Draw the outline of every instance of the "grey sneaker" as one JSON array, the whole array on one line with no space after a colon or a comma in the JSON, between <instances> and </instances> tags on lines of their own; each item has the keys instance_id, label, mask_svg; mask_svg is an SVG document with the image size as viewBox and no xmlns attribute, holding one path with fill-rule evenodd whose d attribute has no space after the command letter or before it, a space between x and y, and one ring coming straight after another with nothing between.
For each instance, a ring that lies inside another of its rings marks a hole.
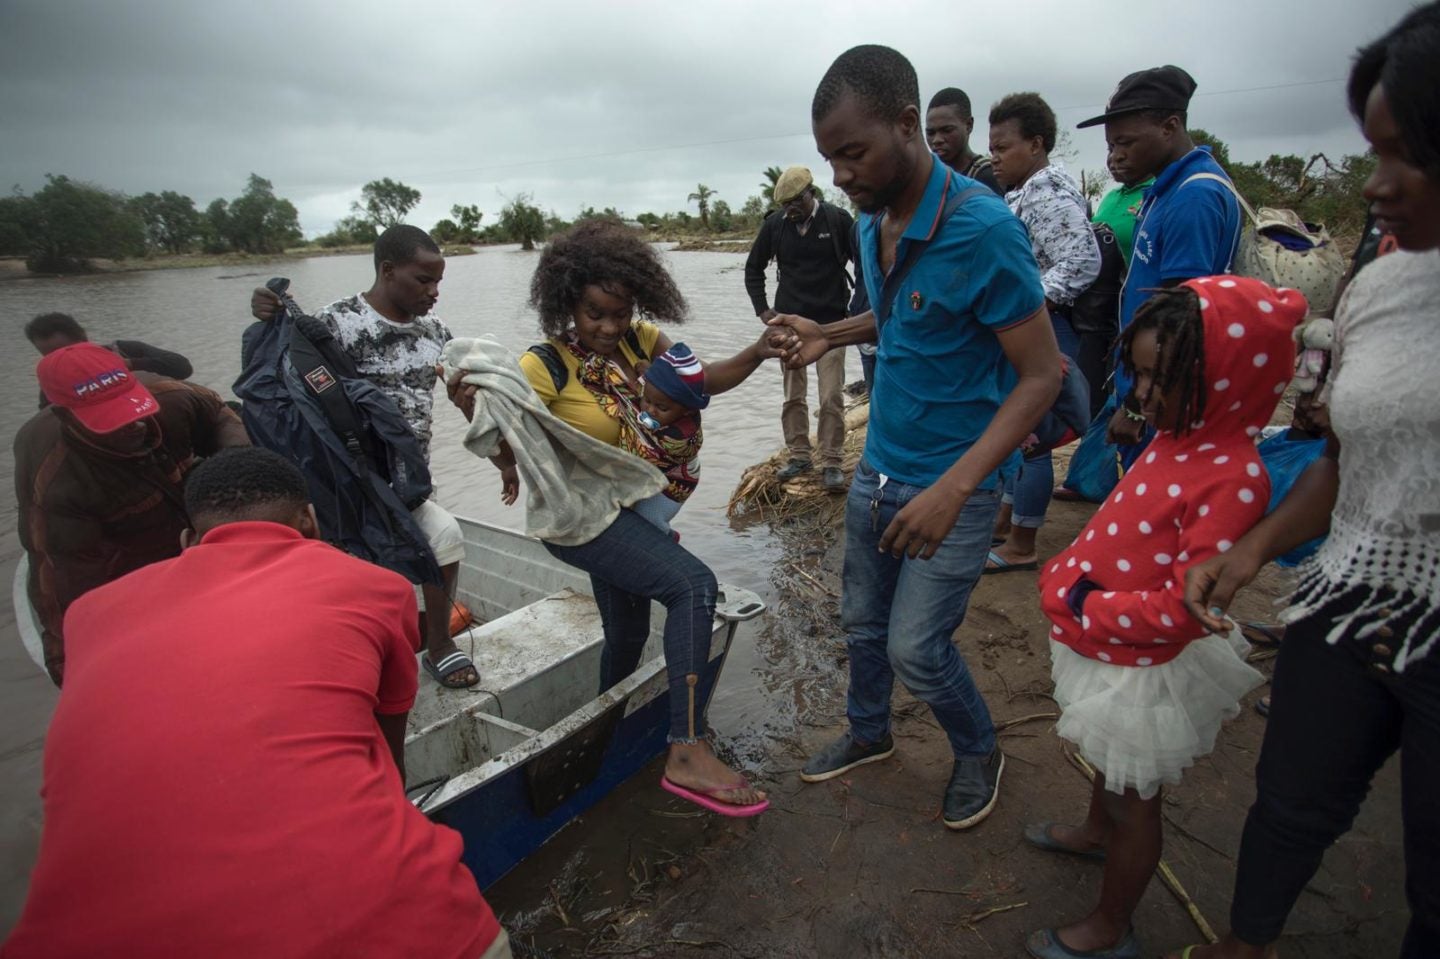
<instances>
[{"instance_id":1,"label":"grey sneaker","mask_svg":"<svg viewBox=\"0 0 1440 959\"><path fill-rule=\"evenodd\" d=\"M1004 755L997 746L988 757L981 759L969 758L956 760L943 799L942 817L945 827L954 830L967 829L984 820L992 811L998 799L999 785L1004 766Z\"/></svg>"},{"instance_id":2,"label":"grey sneaker","mask_svg":"<svg viewBox=\"0 0 1440 959\"><path fill-rule=\"evenodd\" d=\"M776 472L776 478L781 481L788 481L811 469L811 463L808 459L792 458Z\"/></svg>"},{"instance_id":3,"label":"grey sneaker","mask_svg":"<svg viewBox=\"0 0 1440 959\"><path fill-rule=\"evenodd\" d=\"M842 492L847 490L848 486L843 470L839 467L831 466L823 469L822 478L825 489L830 492Z\"/></svg>"},{"instance_id":4,"label":"grey sneaker","mask_svg":"<svg viewBox=\"0 0 1440 959\"><path fill-rule=\"evenodd\" d=\"M872 744L862 744L855 740L847 729L844 734L814 755L807 761L800 774L801 781L812 783L825 781L834 778L862 765L883 760L891 756L894 751L893 739L888 733L882 741Z\"/></svg>"}]
</instances>

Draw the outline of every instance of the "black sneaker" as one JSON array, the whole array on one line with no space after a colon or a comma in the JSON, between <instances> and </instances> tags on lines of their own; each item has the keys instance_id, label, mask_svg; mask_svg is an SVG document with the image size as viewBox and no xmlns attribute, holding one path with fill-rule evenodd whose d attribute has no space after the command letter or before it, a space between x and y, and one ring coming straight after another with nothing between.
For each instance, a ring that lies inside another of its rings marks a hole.
<instances>
[{"instance_id":1,"label":"black sneaker","mask_svg":"<svg viewBox=\"0 0 1440 959\"><path fill-rule=\"evenodd\" d=\"M1004 766L1004 755L997 746L986 759L960 759L955 762L950 780L943 797L943 822L946 827L953 830L967 829L984 820L992 811L998 799L999 785Z\"/></svg>"},{"instance_id":2,"label":"black sneaker","mask_svg":"<svg viewBox=\"0 0 1440 959\"><path fill-rule=\"evenodd\" d=\"M792 458L776 472L776 478L781 481L788 481L811 469L811 463L808 459Z\"/></svg>"},{"instance_id":3,"label":"black sneaker","mask_svg":"<svg viewBox=\"0 0 1440 959\"><path fill-rule=\"evenodd\" d=\"M801 781L812 783L825 781L841 775L859 766L883 760L891 756L894 751L893 737L888 734L879 742L872 744L862 744L855 740L847 729L844 734L811 757L806 763L800 774Z\"/></svg>"}]
</instances>

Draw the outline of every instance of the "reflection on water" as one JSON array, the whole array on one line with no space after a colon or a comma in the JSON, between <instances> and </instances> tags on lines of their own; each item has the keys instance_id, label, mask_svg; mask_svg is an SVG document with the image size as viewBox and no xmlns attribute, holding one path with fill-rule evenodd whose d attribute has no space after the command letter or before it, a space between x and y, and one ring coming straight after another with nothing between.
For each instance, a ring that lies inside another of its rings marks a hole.
<instances>
[{"instance_id":1,"label":"reflection on water","mask_svg":"<svg viewBox=\"0 0 1440 959\"><path fill-rule=\"evenodd\" d=\"M297 302L312 309L369 287L372 270L369 256L346 256L223 267L0 283L0 306L9 344L0 354L0 415L6 436L12 436L35 410L37 393L33 372L36 357L20 330L34 314L56 310L74 315L96 341L137 338L187 355L195 366L194 380L227 396L238 369L239 334L248 322L249 291L272 275L289 275ZM780 445L779 412L782 395L780 369L772 362L706 410L702 480L674 523L686 547L709 563L720 578L773 598L768 575L780 550L763 526L733 531L724 513L729 496L745 466L770 455ZM0 738L0 931L7 930L17 916L39 833L39 746L56 696L22 651L8 608L0 622L0 700L5 718ZM538 340L535 318L525 302L537 254L501 246L449 260L437 310L456 336L492 335L517 351ZM669 252L667 259L693 313L685 326L666 328L672 339L688 343L702 359L724 358L754 340L761 330L743 290L743 254ZM432 465L441 501L457 513L515 528L523 527L523 506L506 508L499 501L498 473L460 446L466 422L443 399L438 402ZM738 647L711 714L717 727L730 735L761 726L772 710L752 647ZM14 497L0 495L0 566L9 584L19 552ZM13 489L14 458L7 443L3 464L5 489ZM741 644L753 643L755 626L741 631ZM848 357L851 376L858 376L858 359Z\"/></svg>"}]
</instances>

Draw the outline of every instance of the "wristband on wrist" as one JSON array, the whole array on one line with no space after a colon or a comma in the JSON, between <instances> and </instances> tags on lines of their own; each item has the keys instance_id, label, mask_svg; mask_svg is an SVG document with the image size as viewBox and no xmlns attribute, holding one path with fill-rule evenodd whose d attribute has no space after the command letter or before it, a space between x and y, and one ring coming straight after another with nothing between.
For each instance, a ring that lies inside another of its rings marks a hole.
<instances>
[{"instance_id":1,"label":"wristband on wrist","mask_svg":"<svg viewBox=\"0 0 1440 959\"><path fill-rule=\"evenodd\" d=\"M1127 419L1132 422L1141 423L1147 422L1145 416L1139 412L1130 410L1127 406L1121 406L1121 409Z\"/></svg>"}]
</instances>

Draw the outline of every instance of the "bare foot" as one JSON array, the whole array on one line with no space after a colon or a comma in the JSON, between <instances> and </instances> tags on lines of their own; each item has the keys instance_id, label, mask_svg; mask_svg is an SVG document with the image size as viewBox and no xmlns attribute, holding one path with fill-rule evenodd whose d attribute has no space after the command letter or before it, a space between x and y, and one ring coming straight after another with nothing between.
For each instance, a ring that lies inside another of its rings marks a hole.
<instances>
[{"instance_id":1,"label":"bare foot","mask_svg":"<svg viewBox=\"0 0 1440 959\"><path fill-rule=\"evenodd\" d=\"M718 801L736 805L752 805L766 799L766 793L753 787L738 773L723 763L715 756L707 742L701 741L694 744L670 744L664 776L673 783L709 795Z\"/></svg>"}]
</instances>

